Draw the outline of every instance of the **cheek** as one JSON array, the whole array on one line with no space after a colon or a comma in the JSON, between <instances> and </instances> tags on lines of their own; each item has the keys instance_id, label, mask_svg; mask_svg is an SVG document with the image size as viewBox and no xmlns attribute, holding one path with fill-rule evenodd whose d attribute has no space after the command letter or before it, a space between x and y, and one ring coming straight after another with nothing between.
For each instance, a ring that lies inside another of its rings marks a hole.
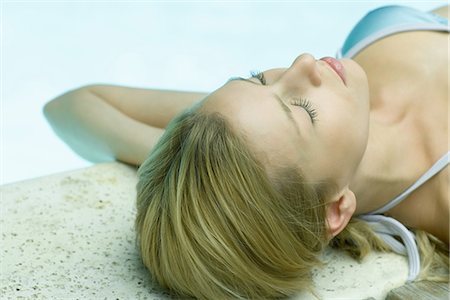
<instances>
[{"instance_id":1,"label":"cheek","mask_svg":"<svg viewBox=\"0 0 450 300\"><path fill-rule=\"evenodd\" d=\"M344 111L336 111L335 113L330 115L327 123L323 125L322 132L321 134L323 143L322 147L325 152L323 156L331 158L333 166L329 166L331 168L339 169L339 172L353 172L354 168L359 164L367 142L366 135L359 125L355 121L351 115Z\"/></svg>"},{"instance_id":2,"label":"cheek","mask_svg":"<svg viewBox=\"0 0 450 300\"><path fill-rule=\"evenodd\" d=\"M367 142L369 119L369 106L367 90L364 90L360 93L356 93L355 89L350 91L345 91L340 95L334 93L328 93L326 97L321 97L329 102L323 104L318 108L319 118L318 126L323 126L324 136L328 136L328 147L335 146L352 155L360 156L361 148L365 148Z\"/></svg>"},{"instance_id":3,"label":"cheek","mask_svg":"<svg viewBox=\"0 0 450 300\"><path fill-rule=\"evenodd\" d=\"M352 81L351 86L352 96L356 98L357 101L364 103L368 103L369 97L369 87L368 80L367 76L365 72L358 64L354 63L354 68L353 68L350 80Z\"/></svg>"},{"instance_id":4,"label":"cheek","mask_svg":"<svg viewBox=\"0 0 450 300\"><path fill-rule=\"evenodd\" d=\"M344 67L346 71L346 75L349 79L351 81L359 81L357 82L363 81L367 81L367 76L363 68L355 61L351 59L342 59L341 61L344 65Z\"/></svg>"}]
</instances>

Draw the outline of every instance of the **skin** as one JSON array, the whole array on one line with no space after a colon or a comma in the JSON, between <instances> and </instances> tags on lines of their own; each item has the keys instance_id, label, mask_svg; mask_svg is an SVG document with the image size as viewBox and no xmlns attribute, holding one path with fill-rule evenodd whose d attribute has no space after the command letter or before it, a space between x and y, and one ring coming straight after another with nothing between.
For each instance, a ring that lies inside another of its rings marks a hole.
<instances>
[{"instance_id":1,"label":"skin","mask_svg":"<svg viewBox=\"0 0 450 300\"><path fill-rule=\"evenodd\" d=\"M219 112L227 118L235 129L245 135L261 160L266 164L268 171L276 165L294 165L301 169L309 181L328 179L337 184L338 192L330 200L338 206L331 205L329 222L333 228L330 232L331 237L343 228L354 211L356 204L354 195L348 188L362 158L367 145L369 121L369 98L367 77L361 67L352 60L341 60L345 70L345 83L325 61L317 60L309 54L303 54L296 58L288 69L274 69L264 72L264 79L251 78L247 80L232 80L208 96L204 101L202 109L211 112ZM302 106L298 99L309 99L308 107ZM339 206L345 208L345 216L336 213Z\"/></svg>"},{"instance_id":2,"label":"skin","mask_svg":"<svg viewBox=\"0 0 450 300\"><path fill-rule=\"evenodd\" d=\"M449 80L448 33L423 31L404 33L388 37L366 48L352 60L340 60L344 67L347 86L343 85L334 72L308 54L299 56L289 69L276 69L263 72L267 84L251 84L243 80L229 82L211 94L205 101L205 109L222 113L249 139L257 154L269 166L284 164L297 165L310 180L331 179L338 184L339 191L330 201L328 212L329 235L334 236L343 229L352 215L368 213L384 205L412 184L448 151L449 132L448 127L449 113L448 94ZM425 230L449 244L449 168L447 167L414 192L404 201L386 213L408 226ZM318 116L318 120L314 125L305 109L294 105L291 98L307 97ZM292 124L279 104L280 100L289 106L297 125ZM259 80L250 78L253 83Z\"/></svg>"},{"instance_id":3,"label":"skin","mask_svg":"<svg viewBox=\"0 0 450 300\"><path fill-rule=\"evenodd\" d=\"M448 52L448 33L423 31L403 33L386 38L370 46L353 59L362 66L368 76L371 104L370 117L371 121L369 140L367 149L351 187L358 199L357 213L363 213L380 207L399 194L412 184L449 150L449 100L448 93L449 83L448 70L450 66ZM448 244L449 240L449 204L450 168L447 166L401 203L386 213L408 226L425 230L435 235ZM394 54L391 49L396 49Z\"/></svg>"},{"instance_id":4,"label":"skin","mask_svg":"<svg viewBox=\"0 0 450 300\"><path fill-rule=\"evenodd\" d=\"M324 68L323 62L317 62L308 55L299 57L289 69L275 69L264 72L268 86L262 86L255 77L251 82L233 81L214 92L204 104L204 108L223 113L248 137L257 154L266 164L268 173L272 164L296 164L308 175L310 180L335 179L340 189L330 200L328 215L330 237L340 231L351 216L366 213L383 206L413 183L449 149L449 109L448 98L449 78L448 33L427 31L414 31L387 36L364 49L352 60L343 60L348 86L343 85L331 70ZM56 132L72 149L85 158L96 162L105 161L104 157L140 166L174 115L207 96L207 93L147 89L97 84L78 88L55 98L44 107L45 116ZM428 231L448 244L449 238L449 204L450 168L446 167L397 206L386 213L408 226ZM307 97L317 114L317 122L313 125L305 109L290 102L291 97ZM275 95L289 107L297 125L297 130L285 113ZM448 18L449 10L447 5L432 12ZM367 100L363 93L369 93Z\"/></svg>"}]
</instances>

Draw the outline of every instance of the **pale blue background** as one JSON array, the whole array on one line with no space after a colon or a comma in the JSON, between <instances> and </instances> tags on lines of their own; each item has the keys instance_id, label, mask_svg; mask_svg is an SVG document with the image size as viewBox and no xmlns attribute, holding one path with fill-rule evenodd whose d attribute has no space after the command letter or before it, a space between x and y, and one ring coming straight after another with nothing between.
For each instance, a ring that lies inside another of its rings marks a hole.
<instances>
[{"instance_id":1,"label":"pale blue background","mask_svg":"<svg viewBox=\"0 0 450 300\"><path fill-rule=\"evenodd\" d=\"M102 83L154 88L211 91L233 76L247 76L250 70L262 70L274 67L288 66L297 55L304 52L312 53L316 57L333 56L354 24L368 11L381 5L400 4L426 10L445 5L447 1L253 1L216 2L208 1L158 1L137 2L89 1L2 1L2 9L1 122L2 128L1 183L8 183L92 165L79 157L55 136L43 117L42 108L47 101L70 89L93 83Z\"/></svg>"}]
</instances>

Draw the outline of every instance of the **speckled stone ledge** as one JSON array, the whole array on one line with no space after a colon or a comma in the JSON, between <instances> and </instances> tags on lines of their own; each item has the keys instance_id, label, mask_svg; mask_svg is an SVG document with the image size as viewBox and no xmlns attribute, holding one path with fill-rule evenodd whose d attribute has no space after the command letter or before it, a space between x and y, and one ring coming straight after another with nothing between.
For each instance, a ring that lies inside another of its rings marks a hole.
<instances>
[{"instance_id":1,"label":"speckled stone ledge","mask_svg":"<svg viewBox=\"0 0 450 300\"><path fill-rule=\"evenodd\" d=\"M143 267L136 251L133 228L135 200L136 169L119 163L106 163L83 169L1 186L1 215L0 222L2 238L1 249L1 276L0 299L170 299L167 295L151 283L149 276ZM323 256L329 262L324 269L314 271L314 278L319 296L323 299L383 299L390 290L403 284L407 275L407 263L404 257L393 254L372 253L360 264L338 251L328 250ZM294 299L315 299L311 294L298 294Z\"/></svg>"}]
</instances>

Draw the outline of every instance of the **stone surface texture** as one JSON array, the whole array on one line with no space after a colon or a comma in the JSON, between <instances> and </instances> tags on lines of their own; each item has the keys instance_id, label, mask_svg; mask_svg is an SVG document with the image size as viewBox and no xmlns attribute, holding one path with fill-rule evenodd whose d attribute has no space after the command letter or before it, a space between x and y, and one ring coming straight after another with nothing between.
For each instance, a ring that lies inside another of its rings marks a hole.
<instances>
[{"instance_id":1,"label":"stone surface texture","mask_svg":"<svg viewBox=\"0 0 450 300\"><path fill-rule=\"evenodd\" d=\"M105 163L82 169L1 186L1 215L0 222L2 238L0 255L1 265L1 276L0 299L170 299L167 293L157 288L142 265L136 248L134 231L136 168L118 163ZM390 290L404 284L408 270L406 258L395 254L372 253L360 264L339 251L329 249L323 255L328 264L322 269L313 271L317 294L323 299L383 299ZM293 299L316 299L310 293L297 294Z\"/></svg>"}]
</instances>

